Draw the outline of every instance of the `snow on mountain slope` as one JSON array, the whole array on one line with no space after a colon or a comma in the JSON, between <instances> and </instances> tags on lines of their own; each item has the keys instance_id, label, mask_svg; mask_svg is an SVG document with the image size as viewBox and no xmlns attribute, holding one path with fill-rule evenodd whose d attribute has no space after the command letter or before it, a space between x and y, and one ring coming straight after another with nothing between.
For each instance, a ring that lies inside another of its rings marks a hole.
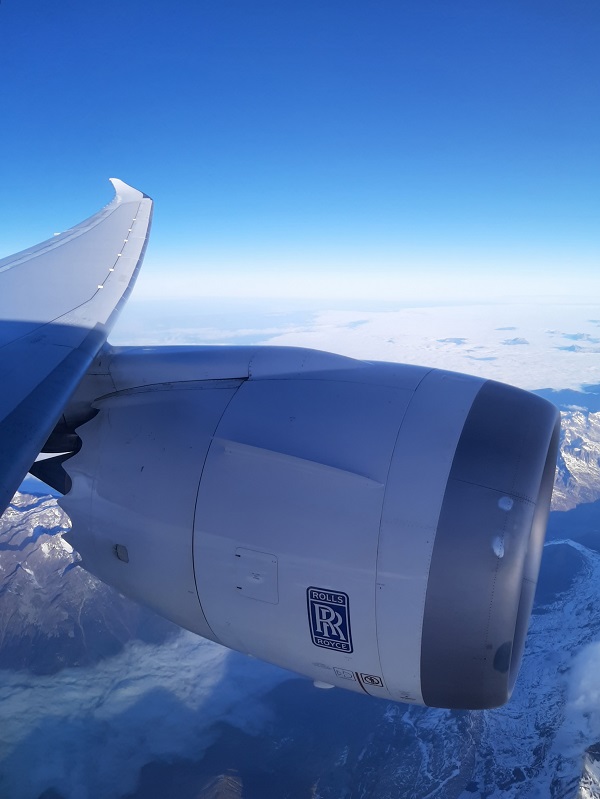
<instances>
[{"instance_id":1,"label":"snow on mountain slope","mask_svg":"<svg viewBox=\"0 0 600 799\"><path fill-rule=\"evenodd\" d=\"M598 744L587 750L584 760L583 774L579 786L576 799L597 799L600 795L600 745Z\"/></svg>"},{"instance_id":2,"label":"snow on mountain slope","mask_svg":"<svg viewBox=\"0 0 600 799\"><path fill-rule=\"evenodd\" d=\"M52 673L67 665L84 665L117 653L132 638L160 643L179 631L176 627L142 607L130 602L77 566L79 557L60 535L70 529L70 522L52 497L17 493L0 521L0 668L26 668L36 673Z\"/></svg>"},{"instance_id":3,"label":"snow on mountain slope","mask_svg":"<svg viewBox=\"0 0 600 799\"><path fill-rule=\"evenodd\" d=\"M583 408L572 408L561 413L562 433L552 505L552 510L568 510L582 503L592 502L600 498L600 412L593 413Z\"/></svg>"}]
</instances>

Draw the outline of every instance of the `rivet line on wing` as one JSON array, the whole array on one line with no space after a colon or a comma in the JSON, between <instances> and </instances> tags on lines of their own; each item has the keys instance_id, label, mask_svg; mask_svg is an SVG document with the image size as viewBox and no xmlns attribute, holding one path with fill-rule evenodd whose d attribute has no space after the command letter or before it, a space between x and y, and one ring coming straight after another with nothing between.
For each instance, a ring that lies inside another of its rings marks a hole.
<instances>
[{"instance_id":1,"label":"rivet line on wing","mask_svg":"<svg viewBox=\"0 0 600 799\"><path fill-rule=\"evenodd\" d=\"M117 253L115 261L112 266L108 269L108 273L105 279L102 283L97 285L97 291L103 289L106 281L110 277L110 273L114 272L119 258L123 256L124 252L125 246L129 241L129 238L125 238L121 247L121 251ZM136 211L136 215L132 221L132 227L128 228L128 233L132 231L133 227L133 222L137 221L137 215L141 206L141 202Z\"/></svg>"},{"instance_id":2,"label":"rivet line on wing","mask_svg":"<svg viewBox=\"0 0 600 799\"><path fill-rule=\"evenodd\" d=\"M93 299L104 284L98 284L98 287L89 298L62 314L39 325L39 329L44 328L50 325L57 324L62 319L73 315L81 308L85 307L87 303ZM81 225L68 231L68 234L72 232L77 234L93 228L101 221L112 213L117 206L115 206L111 203L103 209L104 213L103 217L97 221L92 225L85 227ZM127 298L131 292L131 284L129 287L125 289L123 294L112 313L108 318L109 322L114 313L122 306L124 299L122 298ZM134 276L139 269L140 265L140 259L143 255L145 244L142 248L141 255L138 259L137 265L133 272ZM16 263L13 262L0 270L0 272L13 267ZM34 331L28 331L30 332L18 338L24 338ZM116 271L114 266L109 269L109 271ZM42 253L41 249L39 252L34 253L35 256ZM141 205L140 201L136 214L137 214ZM148 235L146 232L145 241L147 242ZM137 216L135 216L133 221L137 220ZM24 256L22 260L26 260ZM20 259L17 263L21 263ZM115 259L115 266L117 262ZM60 346L64 345L56 345Z\"/></svg>"}]
</instances>

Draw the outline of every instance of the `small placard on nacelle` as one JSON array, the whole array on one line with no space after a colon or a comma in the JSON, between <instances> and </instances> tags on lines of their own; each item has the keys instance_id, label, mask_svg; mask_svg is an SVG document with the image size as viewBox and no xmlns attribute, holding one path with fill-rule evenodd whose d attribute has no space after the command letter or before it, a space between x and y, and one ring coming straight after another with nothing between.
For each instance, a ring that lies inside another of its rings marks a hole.
<instances>
[{"instance_id":1,"label":"small placard on nacelle","mask_svg":"<svg viewBox=\"0 0 600 799\"><path fill-rule=\"evenodd\" d=\"M244 596L273 604L277 604L279 600L278 593L278 564L277 557L272 554L238 547L235 552L236 566L236 591Z\"/></svg>"}]
</instances>

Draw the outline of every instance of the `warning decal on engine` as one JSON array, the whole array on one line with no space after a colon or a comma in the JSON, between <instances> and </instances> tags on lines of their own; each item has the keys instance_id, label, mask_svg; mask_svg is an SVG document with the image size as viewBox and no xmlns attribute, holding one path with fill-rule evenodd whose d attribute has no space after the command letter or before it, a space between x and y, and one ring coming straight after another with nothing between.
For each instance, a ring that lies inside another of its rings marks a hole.
<instances>
[{"instance_id":1,"label":"warning decal on engine","mask_svg":"<svg viewBox=\"0 0 600 799\"><path fill-rule=\"evenodd\" d=\"M373 687L383 687L383 681L381 677L375 675L360 673L359 676L359 680L365 685Z\"/></svg>"},{"instance_id":2,"label":"warning decal on engine","mask_svg":"<svg viewBox=\"0 0 600 799\"><path fill-rule=\"evenodd\" d=\"M312 641L317 646L337 651L352 653L353 649L351 636L348 595L341 592L309 587L307 593L308 612Z\"/></svg>"},{"instance_id":3,"label":"warning decal on engine","mask_svg":"<svg viewBox=\"0 0 600 799\"><path fill-rule=\"evenodd\" d=\"M340 678L352 681L356 681L355 673L345 668L334 667L334 671L336 675Z\"/></svg>"}]
</instances>

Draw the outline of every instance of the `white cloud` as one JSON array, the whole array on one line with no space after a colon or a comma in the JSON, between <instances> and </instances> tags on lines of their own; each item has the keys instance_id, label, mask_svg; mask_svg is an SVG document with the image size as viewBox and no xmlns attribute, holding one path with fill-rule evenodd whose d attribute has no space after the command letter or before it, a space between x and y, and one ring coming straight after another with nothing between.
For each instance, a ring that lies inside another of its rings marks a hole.
<instances>
[{"instance_id":1,"label":"white cloud","mask_svg":"<svg viewBox=\"0 0 600 799\"><path fill-rule=\"evenodd\" d=\"M473 374L510 383L526 389L545 388L573 388L600 383L600 345L588 340L577 352L562 348L571 341L564 336L580 332L598 341L600 327L593 320L597 308L577 305L532 305L522 303L507 305L473 305L409 308L383 312L332 311L316 315L311 326L282 333L264 343L310 347L329 350L352 357L410 363ZM514 340L521 342L519 346L509 345ZM507 339L507 327L514 328Z\"/></svg>"},{"instance_id":2,"label":"white cloud","mask_svg":"<svg viewBox=\"0 0 600 799\"><path fill-rule=\"evenodd\" d=\"M15 799L36 799L49 786L70 799L115 799L134 789L141 766L155 758L198 757L211 741L211 727L217 719L255 730L264 722L264 709L259 700L266 691L291 675L287 672L234 653L190 633L182 632L172 643L155 646L131 641L118 656L102 661L94 667L66 669L53 676L36 676L14 671L0 671L0 705L3 713L0 728L0 794Z\"/></svg>"},{"instance_id":3,"label":"white cloud","mask_svg":"<svg viewBox=\"0 0 600 799\"><path fill-rule=\"evenodd\" d=\"M173 303L166 310L151 302L136 302L116 329L112 341L117 344L195 344L212 343L288 345L326 350L360 359L409 363L473 374L510 383L527 389L546 388L565 389L600 383L600 325L597 306L578 304L495 303L404 307L393 310L374 309L373 304L366 301L358 308L344 310L340 303L332 310L289 305L283 312L275 313L276 303L264 301L261 312L243 303L236 304L223 300L223 317L219 323L219 300L190 311L190 305Z\"/></svg>"},{"instance_id":4,"label":"white cloud","mask_svg":"<svg viewBox=\"0 0 600 799\"><path fill-rule=\"evenodd\" d=\"M573 659L568 681L568 693L565 711L565 722L561 730L560 741L564 754L581 757L586 748L600 740L600 641L596 641L583 648Z\"/></svg>"}]
</instances>

